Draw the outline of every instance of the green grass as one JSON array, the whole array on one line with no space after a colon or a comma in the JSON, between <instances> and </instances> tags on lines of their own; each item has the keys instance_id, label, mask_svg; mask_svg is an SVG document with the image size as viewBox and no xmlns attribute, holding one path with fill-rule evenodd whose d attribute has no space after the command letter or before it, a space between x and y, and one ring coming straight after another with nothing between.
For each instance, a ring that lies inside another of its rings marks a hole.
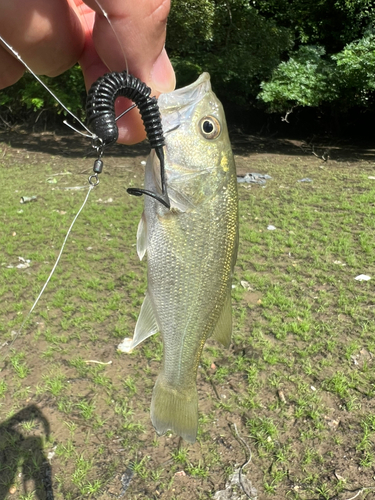
<instances>
[{"instance_id":1,"label":"green grass","mask_svg":"<svg viewBox=\"0 0 375 500\"><path fill-rule=\"evenodd\" d=\"M373 484L375 429L375 377L374 373L375 347L375 184L367 179L373 166L366 161L330 162L321 169L316 158L293 156L258 160L250 170L268 172L273 178L265 186L240 187L240 248L233 284L233 343L228 351L209 339L198 372L199 404L199 429L197 443L191 446L170 433L160 439L154 432L148 417L152 392L163 354L160 336L153 336L128 356L115 350L122 338L132 335L146 288L146 263L138 263L135 246L137 226L143 202L127 195L124 187L142 182L141 157L109 158L99 187L95 189L74 228L56 272L17 342L0 350L0 422L5 422L28 405L35 404L49 421L51 434L48 440L40 416L33 413L16 424L18 435L8 431L0 446L18 453L21 462L14 462L8 482L17 486L16 499L33 497L16 478L25 462L34 476L38 469L17 438L22 435L46 454L52 451L53 482L56 500L80 498L104 499L109 491L118 496L121 490L120 476L130 465L135 472L127 492L131 498L211 499L245 458L244 444L233 434L232 424L236 422L240 435L252 451L252 461L244 471L262 498L324 499L337 496L340 500L355 494L348 492ZM68 227L83 200L84 191L64 191L64 187L84 184L93 162L72 158L14 148L0 143L2 194L0 201L0 344L12 341L12 331L17 331L50 272ZM20 205L19 196L37 194L38 202ZM18 256L32 260L28 269L7 268L19 264ZM73 175L56 177L56 184L46 182L51 175L69 169ZM373 277L368 283L353 280L360 273ZM312 184L297 183L297 179L308 176L314 179ZM338 471L344 479L339 481L332 471ZM113 203L98 202L112 197ZM270 223L278 229L266 231ZM186 479L175 474L184 471Z\"/></svg>"}]
</instances>

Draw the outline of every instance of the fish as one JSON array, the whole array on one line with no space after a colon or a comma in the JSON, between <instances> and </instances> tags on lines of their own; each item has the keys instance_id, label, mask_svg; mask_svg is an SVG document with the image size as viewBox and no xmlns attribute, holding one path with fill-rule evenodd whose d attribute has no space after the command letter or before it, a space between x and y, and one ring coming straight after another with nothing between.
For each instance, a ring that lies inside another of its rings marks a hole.
<instances>
[{"instance_id":1,"label":"fish","mask_svg":"<svg viewBox=\"0 0 375 500\"><path fill-rule=\"evenodd\" d=\"M231 344L232 314L231 300L232 278L238 247L238 201L236 171L223 108L211 88L209 73L204 73L192 85L161 95L158 100L165 136L164 154L167 190L171 205L170 210L153 198L145 196L144 209L137 231L137 252L141 261L147 254L147 289L136 325L131 350L154 333L160 332L163 343L162 365L153 390L151 405L151 421L158 435L162 435L170 429L189 443L195 443L198 427L198 396L196 383L197 373L204 344L211 337L227 347ZM152 150L145 167L145 190L161 193L159 160Z\"/></svg>"}]
</instances>

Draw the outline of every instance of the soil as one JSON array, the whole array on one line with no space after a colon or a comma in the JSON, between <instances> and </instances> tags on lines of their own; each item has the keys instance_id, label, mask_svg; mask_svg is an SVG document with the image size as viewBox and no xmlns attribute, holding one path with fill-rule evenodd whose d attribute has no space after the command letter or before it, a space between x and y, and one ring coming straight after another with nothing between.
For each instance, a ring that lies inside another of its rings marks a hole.
<instances>
[{"instance_id":1,"label":"soil","mask_svg":"<svg viewBox=\"0 0 375 500\"><path fill-rule=\"evenodd\" d=\"M188 500L204 498L214 498L215 492L225 489L228 476L249 458L246 443L253 446L246 434L243 411L224 412L218 402L243 392L244 378L242 373L233 374L221 384L214 383L210 375L237 356L257 357L257 352L249 352L246 346L233 345L228 354L218 359L211 354L206 356L214 364L199 370L198 376L199 408L204 415L216 415L211 424L211 441L202 440L188 447L190 464L204 463L213 448L219 465L211 464L209 477L190 474L186 463L179 467L172 458L172 453L185 446L175 434L158 438L155 446L155 433L150 423L148 413L151 390L159 367L159 361L143 358L141 354L121 360L121 375L113 338L108 344L100 340L91 344L88 352L85 337L75 341L75 355L94 360L113 360L112 364L105 367L105 375L111 382L110 390L97 393L87 375L80 376L68 362L62 346L60 363L70 388L66 395L76 403L81 398L90 401L95 400L95 412L106 420L105 431L114 431L112 435L96 428L75 409L65 419L76 424L73 444L79 455L95 458L95 478L106 477L105 485L97 494L75 494L77 498L96 498L100 500L121 497L135 499L171 499ZM48 369L49 360L40 356L51 344L41 335L37 343L30 336L22 339L22 350L27 352L27 362L30 372L26 380L31 390L29 395L21 401L18 412L9 416L5 405L12 406L12 397L7 396L1 407L3 422L0 427L0 439L12 439L20 456L29 456L25 450L31 451L40 469L38 483L26 473L33 466L25 461L22 471L24 484L38 486L37 498L73 498L71 489L60 483L61 479L74 473L73 458L65 461L55 456L47 458L48 453L53 453L59 443L67 443L69 432L55 397L48 393L38 394L35 388L41 383L40 374ZM364 145L343 144L338 141L315 139L307 141L250 136L232 129L232 139L238 175L254 172L267 173L267 165L277 163L280 167L297 162L302 169L318 161L324 164L328 158L332 168L339 165L355 168L358 164L370 166L375 159L375 149ZM47 166L57 173L70 168L84 180L91 171L90 162L83 159L83 151L87 151L87 140L74 135L16 130L0 132L1 157L11 153L13 167L26 166L31 171L43 171ZM375 471L359 467L355 448L348 443L351 431L350 414L343 417L336 409L334 398L327 396L326 407L334 409L325 417L333 432L339 425L348 439L346 456L333 456L331 467L326 466L326 483L342 476L355 492L330 498L348 498L354 495L360 485L374 486L371 477ZM115 183L132 176L142 179L143 169L141 163L148 154L148 146L144 143L126 148L126 159L124 159L124 146L115 146L106 157L102 183L106 184L106 178L115 177L115 182L107 193L105 186L100 198L117 195ZM132 422L143 425L144 431L127 441L118 429L122 421L108 400L116 390L123 391L122 382L129 376L134 377L138 394L132 405ZM243 472L257 491L258 500L269 498L263 483L264 472L262 459L253 453L252 462ZM300 464L291 462L288 477L273 498L297 498L304 487L298 480ZM8 475L0 486L0 498L23 499L21 482ZM281 443L294 442L298 453L300 435L291 418L289 428L282 430ZM271 392L259 395L264 404L283 398L288 399L293 388L286 386L283 393ZM1 374L12 392L20 389L12 377L10 362L6 360ZM260 292L248 289L242 299L252 307L256 307L263 296ZM139 473L131 474L132 462L140 462L144 457L148 472L147 480ZM151 472L160 469L168 471L166 481L151 479ZM31 419L35 421L32 433L27 434L20 424ZM9 455L9 447L4 451L0 444L0 463L13 460ZM135 258L129 271L141 272L140 284L144 274ZM232 493L227 499L246 498L243 493ZM263 405L259 414L266 418L271 412ZM330 449L320 443L319 450L323 456ZM44 329L43 318L38 316L40 334ZM17 486L16 492L10 494L12 480ZM53 439L46 445L44 440L50 433ZM372 492L368 490L366 499L375 498ZM209 341L207 346L218 349L216 344ZM133 300L130 296L125 307L131 306ZM243 439L235 433L235 423ZM106 323L102 323L99 328L106 331ZM317 494L308 498L326 498ZM129 326L134 326L134 313ZM374 404L368 404L375 411Z\"/></svg>"}]
</instances>

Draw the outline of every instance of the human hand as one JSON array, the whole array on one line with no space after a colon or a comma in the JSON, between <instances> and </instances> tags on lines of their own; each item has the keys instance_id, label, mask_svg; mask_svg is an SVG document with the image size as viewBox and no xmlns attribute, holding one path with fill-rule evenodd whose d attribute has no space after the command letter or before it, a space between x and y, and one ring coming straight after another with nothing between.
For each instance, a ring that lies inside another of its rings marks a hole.
<instances>
[{"instance_id":1,"label":"human hand","mask_svg":"<svg viewBox=\"0 0 375 500\"><path fill-rule=\"evenodd\" d=\"M123 71L127 63L129 72L150 86L154 95L173 90L175 83L174 72L164 48L166 20L169 12L170 0L99 0L102 7L107 13L115 33L101 11L95 0L54 0L0 0L0 33L5 40L11 44L35 73L55 76L67 70L78 61L82 67L87 89L100 76L109 71ZM141 141L145 136L144 127L136 108L119 120L119 142L130 144ZM15 83L22 75L24 70L23 65L0 46L0 89Z\"/></svg>"}]
</instances>

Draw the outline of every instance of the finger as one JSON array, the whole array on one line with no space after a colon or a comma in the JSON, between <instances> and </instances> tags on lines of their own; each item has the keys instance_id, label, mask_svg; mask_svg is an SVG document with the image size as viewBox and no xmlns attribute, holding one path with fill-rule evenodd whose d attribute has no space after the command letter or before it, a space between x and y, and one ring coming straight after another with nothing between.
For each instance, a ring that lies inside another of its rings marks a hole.
<instances>
[{"instance_id":1,"label":"finger","mask_svg":"<svg viewBox=\"0 0 375 500\"><path fill-rule=\"evenodd\" d=\"M84 43L84 35L81 23L77 15L65 0L26 0L0 0L1 15L0 20L0 32L3 37L21 56L30 67L38 74L53 76L60 74L73 65L78 59L82 52ZM7 84L13 80L9 76ZM6 71L2 65L1 72Z\"/></svg>"},{"instance_id":2,"label":"finger","mask_svg":"<svg viewBox=\"0 0 375 500\"><path fill-rule=\"evenodd\" d=\"M95 0L84 0L90 7L97 12L93 35L96 50L107 67L112 71L121 71L125 69L142 80L152 88L154 94L174 90L175 80L174 72L164 48L166 29L166 22L170 5L169 0L127 0L100 0L100 5L106 12L111 22L111 26ZM119 142L133 143L142 140L145 134L143 124L139 118L135 119L136 109L118 122L120 135ZM90 61L80 61L84 72L87 84L91 84L97 77L97 61L90 67Z\"/></svg>"},{"instance_id":3,"label":"finger","mask_svg":"<svg viewBox=\"0 0 375 500\"><path fill-rule=\"evenodd\" d=\"M23 65L4 49L0 46L0 89L3 89L14 84L21 78L24 73L25 69Z\"/></svg>"},{"instance_id":4,"label":"finger","mask_svg":"<svg viewBox=\"0 0 375 500\"><path fill-rule=\"evenodd\" d=\"M173 90L175 82L173 69L165 67L167 74L161 85L152 86L153 80L153 67L162 53L165 41L166 31L166 23L170 7L170 0L99 0L102 7L111 23L103 15L96 0L84 0L97 14L93 36L96 49L102 60L111 71L122 71L128 66L131 72L151 86L155 92L165 92ZM163 55L165 63L169 60Z\"/></svg>"}]
</instances>

